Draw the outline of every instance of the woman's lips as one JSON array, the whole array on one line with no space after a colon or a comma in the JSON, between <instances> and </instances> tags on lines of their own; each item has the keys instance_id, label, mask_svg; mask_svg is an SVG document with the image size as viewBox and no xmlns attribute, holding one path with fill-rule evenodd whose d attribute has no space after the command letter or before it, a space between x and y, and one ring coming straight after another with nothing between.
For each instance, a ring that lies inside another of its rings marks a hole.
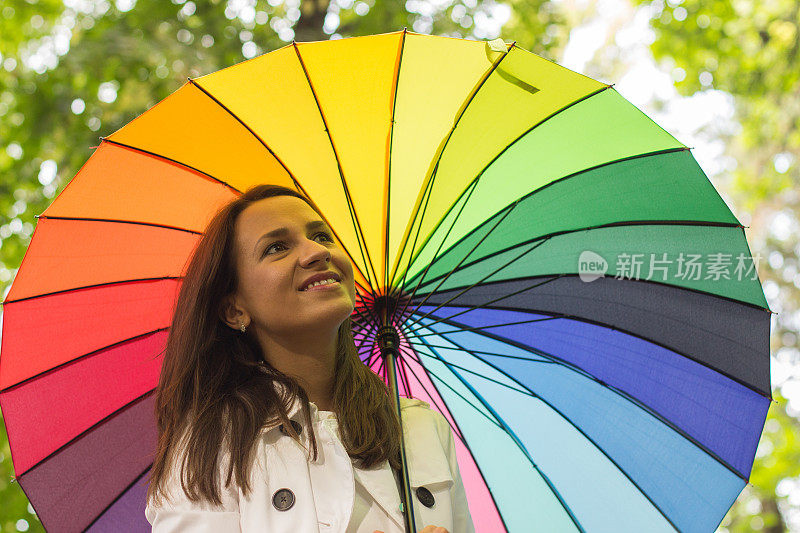
<instances>
[{"instance_id":1,"label":"woman's lips","mask_svg":"<svg viewBox=\"0 0 800 533\"><path fill-rule=\"evenodd\" d=\"M341 285L339 281L335 281L324 285L318 285L307 289L301 292L324 291L332 290L337 288Z\"/></svg>"}]
</instances>

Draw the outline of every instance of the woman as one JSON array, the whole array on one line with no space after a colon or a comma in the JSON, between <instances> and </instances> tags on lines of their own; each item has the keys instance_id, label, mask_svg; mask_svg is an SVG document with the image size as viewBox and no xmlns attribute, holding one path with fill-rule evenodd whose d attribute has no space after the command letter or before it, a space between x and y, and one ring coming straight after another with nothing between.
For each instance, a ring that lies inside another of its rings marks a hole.
<instances>
[{"instance_id":1,"label":"woman","mask_svg":"<svg viewBox=\"0 0 800 533\"><path fill-rule=\"evenodd\" d=\"M157 391L156 410L159 439L150 477L146 516L155 531L380 532L391 533L404 531L399 493L400 427L385 383L360 361L350 329L356 291L351 263L311 201L292 189L261 184L224 206L212 219L187 268L177 301ZM426 533L457 533L474 531L455 455L453 436L444 417L419 400L400 398L416 523Z\"/></svg>"}]
</instances>

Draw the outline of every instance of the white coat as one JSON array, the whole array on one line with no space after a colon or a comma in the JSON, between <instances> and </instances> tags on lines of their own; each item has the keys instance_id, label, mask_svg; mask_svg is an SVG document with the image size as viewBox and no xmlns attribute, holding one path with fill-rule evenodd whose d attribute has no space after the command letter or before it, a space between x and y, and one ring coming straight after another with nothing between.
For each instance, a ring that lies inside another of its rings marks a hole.
<instances>
[{"instance_id":1,"label":"white coat","mask_svg":"<svg viewBox=\"0 0 800 533\"><path fill-rule=\"evenodd\" d=\"M316 405L311 403L311 419L314 423L318 450L317 461L308 460L308 452L276 426L263 429L258 437L256 459L251 475L251 492L246 499L235 483L222 488L222 506L216 507L206 502L194 503L187 499L174 475L167 486L172 498L157 508L148 503L145 513L154 533L187 532L224 533L228 532L307 533L345 533L354 505L355 475L371 497L369 505L382 507L380 514L392 518L378 528L387 533L403 533L404 521L394 473L387 461L372 469L355 468L335 432L319 417ZM445 418L423 401L401 397L401 409L416 525L419 531L428 525L442 526L452 533L470 533L474 531L457 462L453 435ZM281 511L273 502L276 492L289 488L293 505ZM429 507L420 502L417 487L425 487L433 497L433 505ZM299 400L289 412L289 418L303 424ZM301 435L308 446L307 431L303 430Z\"/></svg>"}]
</instances>

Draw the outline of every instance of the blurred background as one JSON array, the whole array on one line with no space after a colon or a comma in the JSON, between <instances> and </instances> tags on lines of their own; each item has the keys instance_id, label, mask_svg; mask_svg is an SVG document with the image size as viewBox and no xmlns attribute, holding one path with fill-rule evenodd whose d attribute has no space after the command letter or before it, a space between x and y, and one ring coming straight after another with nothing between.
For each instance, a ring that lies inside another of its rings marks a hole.
<instances>
[{"instance_id":1,"label":"blurred background","mask_svg":"<svg viewBox=\"0 0 800 533\"><path fill-rule=\"evenodd\" d=\"M5 0L0 2L0 288L6 297L40 214L90 156L101 136L110 134L185 83L187 77L197 77L297 41L323 40L402 30L475 39L505 39L578 72L614 85L617 90L690 148L735 215L744 226L773 316L771 341L773 401L749 483L717 531L800 531L800 276L798 260L800 253L800 61L800 1L792 0L278 0ZM4 426L0 423L0 532L43 531L32 506L16 483Z\"/></svg>"}]
</instances>

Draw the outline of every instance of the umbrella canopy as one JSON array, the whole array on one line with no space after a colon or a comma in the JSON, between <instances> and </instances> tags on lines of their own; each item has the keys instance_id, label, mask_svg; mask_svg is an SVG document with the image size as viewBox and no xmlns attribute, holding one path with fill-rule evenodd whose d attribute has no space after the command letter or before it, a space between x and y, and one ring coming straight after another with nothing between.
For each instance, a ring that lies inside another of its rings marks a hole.
<instances>
[{"instance_id":1,"label":"umbrella canopy","mask_svg":"<svg viewBox=\"0 0 800 533\"><path fill-rule=\"evenodd\" d=\"M156 436L153 401L173 305L186 261L215 210L254 184L273 183L300 189L318 205L354 264L358 294L353 333L365 363L388 379L376 338L381 326L393 326L401 338L397 374L401 394L426 400L451 423L471 511L477 531L712 531L747 482L770 400L769 347L770 315L741 226L686 148L610 87L500 40L483 42L402 32L288 46L189 82L106 139L39 219L32 241L4 304L0 396L18 480L48 530L144 530L145 481Z\"/></svg>"}]
</instances>

